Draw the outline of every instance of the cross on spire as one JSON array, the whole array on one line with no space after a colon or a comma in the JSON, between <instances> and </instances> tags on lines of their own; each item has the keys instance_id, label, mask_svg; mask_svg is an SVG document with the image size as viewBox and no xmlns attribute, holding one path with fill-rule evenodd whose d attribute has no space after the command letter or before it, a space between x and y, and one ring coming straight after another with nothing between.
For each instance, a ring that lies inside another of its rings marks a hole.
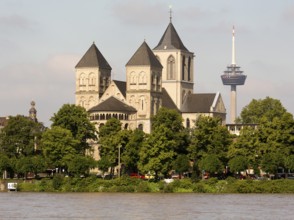
<instances>
[{"instance_id":1,"label":"cross on spire","mask_svg":"<svg viewBox=\"0 0 294 220\"><path fill-rule=\"evenodd\" d=\"M170 18L169 16L170 20L170 23L172 23L172 5L169 5L169 10Z\"/></svg>"}]
</instances>

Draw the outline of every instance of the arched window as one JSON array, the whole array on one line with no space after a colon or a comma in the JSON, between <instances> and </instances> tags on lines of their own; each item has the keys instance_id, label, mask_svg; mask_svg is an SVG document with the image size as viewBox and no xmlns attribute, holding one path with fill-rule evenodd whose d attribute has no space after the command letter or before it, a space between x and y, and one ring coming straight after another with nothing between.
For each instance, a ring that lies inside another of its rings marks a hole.
<instances>
[{"instance_id":1,"label":"arched window","mask_svg":"<svg viewBox=\"0 0 294 220\"><path fill-rule=\"evenodd\" d=\"M96 82L95 74L94 73L90 73L89 76L89 86L95 86Z\"/></svg>"},{"instance_id":2,"label":"arched window","mask_svg":"<svg viewBox=\"0 0 294 220\"><path fill-rule=\"evenodd\" d=\"M85 86L86 84L86 75L83 73L81 73L79 79L79 85L81 86Z\"/></svg>"},{"instance_id":3,"label":"arched window","mask_svg":"<svg viewBox=\"0 0 294 220\"><path fill-rule=\"evenodd\" d=\"M185 78L185 57L183 54L182 61L182 80L186 79Z\"/></svg>"},{"instance_id":4,"label":"arched window","mask_svg":"<svg viewBox=\"0 0 294 220\"><path fill-rule=\"evenodd\" d=\"M170 56L169 57L167 61L167 80L175 80L175 60L173 56L172 55Z\"/></svg>"},{"instance_id":5,"label":"arched window","mask_svg":"<svg viewBox=\"0 0 294 220\"><path fill-rule=\"evenodd\" d=\"M192 80L191 79L191 57L189 57L188 60L188 81Z\"/></svg>"},{"instance_id":6,"label":"arched window","mask_svg":"<svg viewBox=\"0 0 294 220\"><path fill-rule=\"evenodd\" d=\"M143 124L139 124L138 129L142 131L143 131Z\"/></svg>"},{"instance_id":7,"label":"arched window","mask_svg":"<svg viewBox=\"0 0 294 220\"><path fill-rule=\"evenodd\" d=\"M127 122L124 126L125 131L127 128L128 130L128 124Z\"/></svg>"},{"instance_id":8,"label":"arched window","mask_svg":"<svg viewBox=\"0 0 294 220\"><path fill-rule=\"evenodd\" d=\"M183 90L182 95L182 104L184 102L186 94L185 90Z\"/></svg>"},{"instance_id":9,"label":"arched window","mask_svg":"<svg viewBox=\"0 0 294 220\"><path fill-rule=\"evenodd\" d=\"M190 119L188 117L186 120L186 128L190 128Z\"/></svg>"}]
</instances>

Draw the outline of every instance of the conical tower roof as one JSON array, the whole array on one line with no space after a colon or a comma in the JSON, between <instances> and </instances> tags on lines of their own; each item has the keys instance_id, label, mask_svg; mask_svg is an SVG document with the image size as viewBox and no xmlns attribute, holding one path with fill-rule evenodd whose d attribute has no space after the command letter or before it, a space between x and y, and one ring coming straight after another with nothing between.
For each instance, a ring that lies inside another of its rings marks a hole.
<instances>
[{"instance_id":1,"label":"conical tower roof","mask_svg":"<svg viewBox=\"0 0 294 220\"><path fill-rule=\"evenodd\" d=\"M94 42L88 50L75 67L75 68L90 67L98 67L102 69L112 69L102 54L98 49L95 44Z\"/></svg>"},{"instance_id":2,"label":"conical tower roof","mask_svg":"<svg viewBox=\"0 0 294 220\"><path fill-rule=\"evenodd\" d=\"M172 23L170 22L161 39L157 46L153 49L156 50L162 50L177 49L187 51L189 50L185 47L180 38Z\"/></svg>"},{"instance_id":3,"label":"conical tower roof","mask_svg":"<svg viewBox=\"0 0 294 220\"><path fill-rule=\"evenodd\" d=\"M145 41L142 44L134 54L131 58L126 65L127 66L149 66L162 68L162 66L150 48Z\"/></svg>"}]
</instances>

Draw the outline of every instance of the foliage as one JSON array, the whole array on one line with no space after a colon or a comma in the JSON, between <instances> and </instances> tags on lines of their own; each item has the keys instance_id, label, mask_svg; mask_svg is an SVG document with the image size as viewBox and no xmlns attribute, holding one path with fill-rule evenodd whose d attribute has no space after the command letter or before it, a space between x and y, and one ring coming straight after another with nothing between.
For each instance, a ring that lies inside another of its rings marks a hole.
<instances>
[{"instance_id":1,"label":"foliage","mask_svg":"<svg viewBox=\"0 0 294 220\"><path fill-rule=\"evenodd\" d=\"M160 108L156 115L153 116L151 121L152 127L152 131L154 131L162 126L167 128L173 133L173 137L172 138L174 142L173 148L177 154L186 154L187 152L187 147L189 144L189 137L188 130L184 129L182 116L175 110L171 109L164 108Z\"/></svg>"},{"instance_id":2,"label":"foliage","mask_svg":"<svg viewBox=\"0 0 294 220\"><path fill-rule=\"evenodd\" d=\"M94 159L92 157L88 156L81 155L77 155L69 161L68 162L67 164L68 168L68 172L70 175L79 176L84 175L88 175L90 169L96 167L96 163Z\"/></svg>"},{"instance_id":3,"label":"foliage","mask_svg":"<svg viewBox=\"0 0 294 220\"><path fill-rule=\"evenodd\" d=\"M294 154L290 155L285 158L285 168L292 170L294 170Z\"/></svg>"},{"instance_id":4,"label":"foliage","mask_svg":"<svg viewBox=\"0 0 294 220\"><path fill-rule=\"evenodd\" d=\"M178 155L176 159L173 163L173 169L177 171L181 175L185 172L187 172L189 170L190 166L190 161L187 155Z\"/></svg>"},{"instance_id":5,"label":"foliage","mask_svg":"<svg viewBox=\"0 0 294 220\"><path fill-rule=\"evenodd\" d=\"M120 135L126 137L124 142L124 146L122 150L121 156L121 160L125 167L127 171L136 172L138 171L137 164L139 160L139 153L143 143L145 136L144 132L138 129L137 129L133 131L125 130L121 132L124 134L128 134L126 135Z\"/></svg>"},{"instance_id":6,"label":"foliage","mask_svg":"<svg viewBox=\"0 0 294 220\"><path fill-rule=\"evenodd\" d=\"M176 155L174 148L176 144L172 137L174 133L169 129L163 125L154 129L151 133L145 140L141 149L140 153L140 159L138 165L139 170L143 173L154 172L157 179L159 173L163 173L166 177L168 173L172 168L172 162Z\"/></svg>"},{"instance_id":7,"label":"foliage","mask_svg":"<svg viewBox=\"0 0 294 220\"><path fill-rule=\"evenodd\" d=\"M229 168L230 166L230 171L234 172L238 172L240 173L242 171L246 170L248 167L248 161L246 157L242 156L237 156L233 158L228 162Z\"/></svg>"},{"instance_id":8,"label":"foliage","mask_svg":"<svg viewBox=\"0 0 294 220\"><path fill-rule=\"evenodd\" d=\"M47 162L49 167L59 167L59 168L63 167L67 167L67 163L75 157L76 157L77 151L76 153L75 147L78 143L78 141L74 139L71 132L68 130L61 127L55 126L45 131L42 136L41 146L43 151L43 154Z\"/></svg>"},{"instance_id":9,"label":"foliage","mask_svg":"<svg viewBox=\"0 0 294 220\"><path fill-rule=\"evenodd\" d=\"M286 114L286 109L284 108L279 100L268 97L264 98L266 99L258 99L260 100L253 99L248 105L243 108L241 112L241 116L238 120L243 123L247 124L254 123L258 124L263 120L271 121L275 118L277 117L281 117L285 112Z\"/></svg>"},{"instance_id":10,"label":"foliage","mask_svg":"<svg viewBox=\"0 0 294 220\"><path fill-rule=\"evenodd\" d=\"M98 162L97 160L97 165L99 170L101 170L103 175L104 175L104 173L108 171L108 170L111 165L111 164L108 159L107 157L102 157Z\"/></svg>"},{"instance_id":11,"label":"foliage","mask_svg":"<svg viewBox=\"0 0 294 220\"><path fill-rule=\"evenodd\" d=\"M210 154L201 159L199 165L200 169L210 173L213 174L222 172L224 167L222 163L218 158L216 155Z\"/></svg>"},{"instance_id":12,"label":"foliage","mask_svg":"<svg viewBox=\"0 0 294 220\"><path fill-rule=\"evenodd\" d=\"M44 128L42 124L35 122L28 118L24 116L16 115L18 116L11 116L8 121L6 126L1 130L0 135L0 152L4 153L9 157L15 157L28 156L34 154L34 145L36 140L40 135L43 129Z\"/></svg>"},{"instance_id":13,"label":"foliage","mask_svg":"<svg viewBox=\"0 0 294 220\"><path fill-rule=\"evenodd\" d=\"M9 168L10 164L10 162L8 156L2 153L0 153L0 173L1 173Z\"/></svg>"},{"instance_id":14,"label":"foliage","mask_svg":"<svg viewBox=\"0 0 294 220\"><path fill-rule=\"evenodd\" d=\"M119 147L122 147L121 139L119 133L121 130L121 123L119 120L115 118L110 118L112 119L107 120L106 124L100 128L99 133L99 151L101 159L106 157L109 162L111 167L115 167L118 163L118 155Z\"/></svg>"},{"instance_id":15,"label":"foliage","mask_svg":"<svg viewBox=\"0 0 294 220\"><path fill-rule=\"evenodd\" d=\"M191 136L191 143L188 149L189 155L191 159L197 162L199 160L203 157L213 154L213 155L217 155L217 158L224 163L226 162L228 147L231 143L231 137L228 131L225 127L221 125L221 119L217 118L207 117L201 117L196 121L196 126L193 130Z\"/></svg>"},{"instance_id":16,"label":"foliage","mask_svg":"<svg viewBox=\"0 0 294 220\"><path fill-rule=\"evenodd\" d=\"M261 162L261 167L263 171L271 173L276 173L279 167L284 167L284 163L283 156L281 153L267 153L263 155Z\"/></svg>"},{"instance_id":17,"label":"foliage","mask_svg":"<svg viewBox=\"0 0 294 220\"><path fill-rule=\"evenodd\" d=\"M73 138L79 141L79 142L76 146L75 144L75 149L78 153L85 154L86 150L91 148L87 140L92 139L92 140L96 140L96 130L94 125L90 122L87 111L82 107L81 106L77 106L73 104L64 104L59 110L51 119L52 123L52 127L58 126L65 129L69 130L72 134Z\"/></svg>"}]
</instances>

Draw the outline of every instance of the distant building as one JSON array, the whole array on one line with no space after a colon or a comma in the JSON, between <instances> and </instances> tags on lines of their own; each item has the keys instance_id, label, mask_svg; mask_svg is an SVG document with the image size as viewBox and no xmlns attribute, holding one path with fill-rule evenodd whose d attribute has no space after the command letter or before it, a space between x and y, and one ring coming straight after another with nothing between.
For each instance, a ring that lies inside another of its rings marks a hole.
<instances>
[{"instance_id":1,"label":"distant building","mask_svg":"<svg viewBox=\"0 0 294 220\"><path fill-rule=\"evenodd\" d=\"M126 82L111 79L111 72L112 68L94 43L93 43L75 67L76 73L76 85L75 100L76 104L84 107L90 114L90 120L94 123L97 128L105 124L107 120L113 117L119 119L122 123L123 128L128 129L134 129L138 128L147 133L151 133L151 117L157 113L160 107L164 107L177 110L182 116L184 120L183 123L185 127L193 127L195 122L199 116L203 115L213 117L220 117L225 125L226 115L226 110L220 93L193 93L194 87L194 53L189 50L184 46L170 19L170 22L167 27L157 46L152 51L145 41L144 41L126 64Z\"/></svg>"}]
</instances>

